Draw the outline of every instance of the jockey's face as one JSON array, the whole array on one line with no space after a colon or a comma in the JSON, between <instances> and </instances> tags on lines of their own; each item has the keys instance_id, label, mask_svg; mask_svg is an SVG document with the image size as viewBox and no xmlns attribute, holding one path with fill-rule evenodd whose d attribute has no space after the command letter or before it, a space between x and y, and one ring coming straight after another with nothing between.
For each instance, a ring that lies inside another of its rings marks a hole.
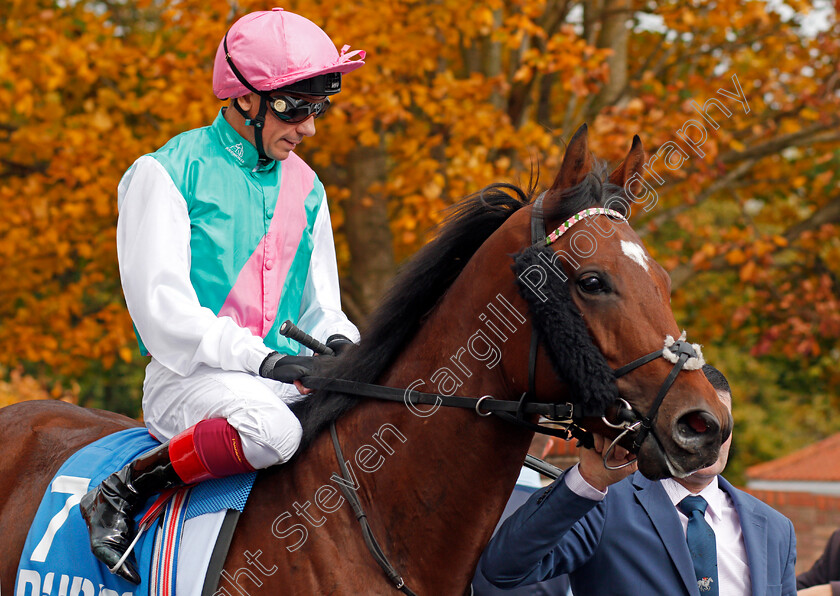
<instances>
[{"instance_id":1,"label":"jockey's face","mask_svg":"<svg viewBox=\"0 0 840 596\"><path fill-rule=\"evenodd\" d=\"M264 151L269 158L279 161L286 159L289 155L304 138L314 136L316 131L314 115L298 123L287 123L282 121L268 109L265 118L262 136ZM239 98L240 105L252 117L257 116L261 97L251 92L249 95ZM235 126L238 132L250 142L255 145L254 130L252 126L243 126L239 127ZM298 96L318 102L323 97Z\"/></svg>"}]
</instances>

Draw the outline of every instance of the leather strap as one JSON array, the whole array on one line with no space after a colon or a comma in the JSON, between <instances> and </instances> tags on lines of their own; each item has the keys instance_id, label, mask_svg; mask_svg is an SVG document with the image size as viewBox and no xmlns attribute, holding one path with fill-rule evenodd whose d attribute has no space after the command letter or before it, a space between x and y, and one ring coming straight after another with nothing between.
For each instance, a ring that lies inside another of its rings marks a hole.
<instances>
[{"instance_id":1,"label":"leather strap","mask_svg":"<svg viewBox=\"0 0 840 596\"><path fill-rule=\"evenodd\" d=\"M540 194L534 202L531 215L531 240L533 244L545 239L545 225L543 213L543 202L547 191Z\"/></svg>"},{"instance_id":2,"label":"leather strap","mask_svg":"<svg viewBox=\"0 0 840 596\"><path fill-rule=\"evenodd\" d=\"M226 513L223 521L208 565L202 590L201 596L212 596L217 592L220 577L240 515L240 511L228 509Z\"/></svg>"},{"instance_id":3,"label":"leather strap","mask_svg":"<svg viewBox=\"0 0 840 596\"><path fill-rule=\"evenodd\" d=\"M614 374L616 378L620 377L643 365L653 361L662 356L663 351L659 350L637 359L615 370Z\"/></svg>"},{"instance_id":4,"label":"leather strap","mask_svg":"<svg viewBox=\"0 0 840 596\"><path fill-rule=\"evenodd\" d=\"M659 408L666 395L689 356L686 352L679 356L679 360L674 366L661 387L653 404L648 413L641 421L641 427L634 440L633 445L633 451L637 453L645 439L652 429L653 423Z\"/></svg>"},{"instance_id":5,"label":"leather strap","mask_svg":"<svg viewBox=\"0 0 840 596\"><path fill-rule=\"evenodd\" d=\"M405 584L400 573L391 564L382 550L372 531L365 512L358 497L357 492L339 481L338 486L353 510L355 517L360 523L364 540L371 554L382 569L395 588L410 596L417 596ZM353 480L347 469L339 441L334 420L330 425L330 430L341 474L348 484L353 484Z\"/></svg>"},{"instance_id":6,"label":"leather strap","mask_svg":"<svg viewBox=\"0 0 840 596\"><path fill-rule=\"evenodd\" d=\"M358 382L349 380L312 376L305 376L300 380L307 388L332 391L396 402L426 405L436 405L474 409L480 414L504 412L514 413L535 414L558 420L568 420L576 416L575 405L570 403L538 403L530 402L523 404L507 400L497 400L489 396L478 398L444 395Z\"/></svg>"},{"instance_id":7,"label":"leather strap","mask_svg":"<svg viewBox=\"0 0 840 596\"><path fill-rule=\"evenodd\" d=\"M545 226L543 214L543 202L546 192L542 192L533 203L530 223L531 231L531 241L534 245L539 241L545 238ZM539 345L539 333L537 329L532 327L532 331L530 344L528 373L529 377L528 384L528 391L530 396L536 396L536 391L535 384L537 353Z\"/></svg>"}]
</instances>

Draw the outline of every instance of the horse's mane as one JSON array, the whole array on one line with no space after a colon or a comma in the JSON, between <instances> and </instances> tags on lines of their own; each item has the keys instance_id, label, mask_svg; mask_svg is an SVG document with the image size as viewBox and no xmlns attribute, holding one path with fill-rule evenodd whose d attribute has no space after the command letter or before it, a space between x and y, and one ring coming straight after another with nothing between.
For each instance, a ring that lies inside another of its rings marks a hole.
<instances>
[{"instance_id":1,"label":"horse's mane","mask_svg":"<svg viewBox=\"0 0 840 596\"><path fill-rule=\"evenodd\" d=\"M387 369L403 348L416 333L424 318L440 300L476 251L511 215L531 202L537 178L533 177L527 191L506 183L493 184L453 205L434 239L426 245L400 270L391 287L372 314L364 331L359 346L350 350L339 358L325 360L326 364L318 370L319 375L373 384ZM336 392L324 391L293 404L291 409L301 422L303 434L298 453L302 452L323 428L357 403L357 398Z\"/></svg>"}]
</instances>

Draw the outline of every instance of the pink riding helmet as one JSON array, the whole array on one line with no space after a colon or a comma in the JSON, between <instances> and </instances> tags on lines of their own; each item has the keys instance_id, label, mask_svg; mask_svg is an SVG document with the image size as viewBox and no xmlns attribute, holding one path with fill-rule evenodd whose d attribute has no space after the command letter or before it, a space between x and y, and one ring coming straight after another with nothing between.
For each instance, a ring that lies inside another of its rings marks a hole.
<instances>
[{"instance_id":1,"label":"pink riding helmet","mask_svg":"<svg viewBox=\"0 0 840 596\"><path fill-rule=\"evenodd\" d=\"M349 46L344 46L340 54L326 33L308 19L279 8L275 8L270 11L253 12L242 17L228 31L226 40L231 59L244 78L258 91L271 91L302 80L329 73L348 73L362 66L366 52L359 50L347 53ZM223 40L218 47L214 62L213 85L214 94L220 99L241 97L250 91L233 73L226 59Z\"/></svg>"}]
</instances>

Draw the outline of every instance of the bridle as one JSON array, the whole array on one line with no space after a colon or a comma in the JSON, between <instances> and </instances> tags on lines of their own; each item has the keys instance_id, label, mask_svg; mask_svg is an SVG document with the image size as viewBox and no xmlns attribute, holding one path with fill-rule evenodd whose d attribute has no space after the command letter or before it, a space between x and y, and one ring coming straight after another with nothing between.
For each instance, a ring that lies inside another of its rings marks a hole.
<instances>
[{"instance_id":1,"label":"bridle","mask_svg":"<svg viewBox=\"0 0 840 596\"><path fill-rule=\"evenodd\" d=\"M415 405L447 406L473 409L481 418L494 414L501 419L537 432L567 439L577 438L584 447L593 447L592 434L575 424L583 417L574 403L536 402L536 365L540 339L536 326L532 325L528 370L528 389L518 401L496 400L489 395L476 398L420 392L342 379L307 375L303 380L305 387ZM663 347L612 371L616 379L662 356L674 364L646 415L639 414L626 400L619 398L618 423L610 422L605 414L601 417L605 424L621 431L604 452L603 458L605 467L615 469L630 465L632 461L615 467L608 465L608 459L620 441L627 436L634 436L631 452L636 454L649 434L658 442L653 426L659 408L680 371L700 369L704 363L699 345L687 343L684 332L677 340L667 336ZM338 484L361 526L364 540L373 557L396 589L410 596L417 595L406 586L401 575L388 560L373 533L355 490L351 489L353 482L345 465L336 428L332 421L330 431L342 475L349 482ZM534 202L530 221L532 247L544 247L554 242L574 225L586 217L603 214L626 222L626 218L618 212L603 208L589 208L576 214L551 233L546 234L542 205L545 191ZM287 321L280 328L280 333L321 354L332 354L331 350ZM530 421L535 414L558 424L560 428L547 427Z\"/></svg>"},{"instance_id":2,"label":"bridle","mask_svg":"<svg viewBox=\"0 0 840 596\"><path fill-rule=\"evenodd\" d=\"M653 403L646 415L639 413L624 399L619 398L618 423L609 422L604 414L601 419L608 426L621 431L604 452L603 457L604 466L608 469L618 469L632 464L635 460L616 466L609 465L608 459L620 441L629 435L635 435L630 451L636 455L649 433L659 442L652 428L660 406L681 370L696 370L701 368L705 362L699 345L687 342L685 330L677 340L670 336L666 336L663 348L643 356L613 371L615 380L640 367L662 357L675 365L661 386ZM532 246L547 246L556 241L575 224L587 217L597 215L607 215L622 222L628 221L623 215L611 209L599 208L586 209L574 215L549 234L546 231L542 205L546 192L542 192L534 202L530 222ZM539 332L533 326L529 356L529 396L536 396L535 381L536 363L539 346ZM579 438L580 432L589 435L582 442L584 447L591 447L592 440L591 433L587 433L578 427L573 420L567 427L570 435Z\"/></svg>"}]
</instances>

